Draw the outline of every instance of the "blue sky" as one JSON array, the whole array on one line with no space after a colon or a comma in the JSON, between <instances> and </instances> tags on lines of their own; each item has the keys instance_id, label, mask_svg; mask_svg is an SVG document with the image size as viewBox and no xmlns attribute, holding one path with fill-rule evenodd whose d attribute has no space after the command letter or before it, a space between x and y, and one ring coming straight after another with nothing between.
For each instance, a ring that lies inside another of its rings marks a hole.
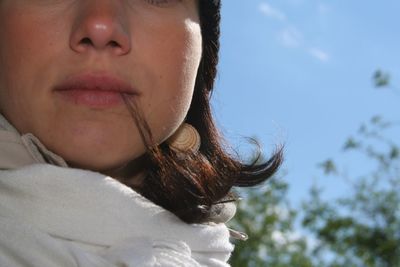
<instances>
[{"instance_id":1,"label":"blue sky","mask_svg":"<svg viewBox=\"0 0 400 267\"><path fill-rule=\"evenodd\" d=\"M272 0L223 0L223 11L221 59L213 103L217 121L234 147L241 147L246 154L245 136L257 137L263 143L265 152L271 151L276 143L282 142L286 143L286 162L284 168L288 173L285 178L291 186L290 197L295 202L307 195L309 186L315 181L328 188L327 193L329 197L342 190L337 179L322 176L316 164L329 157L342 158L340 149L346 138L357 130L362 121L366 121L376 114L380 114L391 120L399 120L400 91L374 89L371 78L374 71L378 68L389 71L392 75L392 83L400 89L400 36L398 28L400 24L400 0L374 1ZM356 160L351 166L361 172L364 163Z\"/></svg>"}]
</instances>

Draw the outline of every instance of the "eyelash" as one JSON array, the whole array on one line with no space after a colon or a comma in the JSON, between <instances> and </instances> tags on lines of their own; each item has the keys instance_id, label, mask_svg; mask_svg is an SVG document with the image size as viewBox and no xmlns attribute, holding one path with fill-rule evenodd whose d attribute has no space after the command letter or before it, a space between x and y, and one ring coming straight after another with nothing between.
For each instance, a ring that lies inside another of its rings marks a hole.
<instances>
[{"instance_id":1,"label":"eyelash","mask_svg":"<svg viewBox=\"0 0 400 267\"><path fill-rule=\"evenodd\" d=\"M169 4L167 3L171 1L168 0L146 0L146 2L150 3L148 4L156 5Z\"/></svg>"},{"instance_id":2,"label":"eyelash","mask_svg":"<svg viewBox=\"0 0 400 267\"><path fill-rule=\"evenodd\" d=\"M171 4L173 2L177 2L181 0L146 0L146 2L148 2L150 4L158 6L162 6L164 5Z\"/></svg>"}]
</instances>

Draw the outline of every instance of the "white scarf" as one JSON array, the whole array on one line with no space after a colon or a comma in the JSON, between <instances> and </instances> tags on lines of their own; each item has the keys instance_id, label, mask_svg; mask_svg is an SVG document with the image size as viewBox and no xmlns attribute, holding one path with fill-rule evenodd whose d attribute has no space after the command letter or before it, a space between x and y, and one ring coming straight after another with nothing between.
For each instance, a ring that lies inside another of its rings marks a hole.
<instances>
[{"instance_id":1,"label":"white scarf","mask_svg":"<svg viewBox=\"0 0 400 267\"><path fill-rule=\"evenodd\" d=\"M226 263L233 248L229 240L229 232L224 224L187 224L182 222L173 214L158 206L114 179L98 173L70 168L64 168L43 164L36 164L13 170L0 170L0 266L21 267L50 267L54 266L63 267L77 266L82 267L95 267L198 266L230 266Z\"/></svg>"}]
</instances>

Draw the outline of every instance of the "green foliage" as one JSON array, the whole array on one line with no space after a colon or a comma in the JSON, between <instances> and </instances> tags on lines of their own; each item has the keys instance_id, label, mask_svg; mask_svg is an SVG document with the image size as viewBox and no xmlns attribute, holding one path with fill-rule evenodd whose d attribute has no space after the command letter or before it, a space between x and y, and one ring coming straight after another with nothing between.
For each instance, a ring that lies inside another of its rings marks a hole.
<instances>
[{"instance_id":1,"label":"green foliage","mask_svg":"<svg viewBox=\"0 0 400 267\"><path fill-rule=\"evenodd\" d=\"M301 214L303 230L308 232L307 239L298 233L299 227L294 227L298 215L291 207L287 199L288 184L276 177L263 187L242 190L238 193L245 199L239 202L237 216L229 225L234 229L247 233L250 239L246 242L240 241L235 242L236 248L230 262L233 267L396 267L400 267L400 148L398 143L386 135L387 131L399 125L386 121L380 116L375 116L367 123L362 124L357 133L347 139L342 148L344 152L362 157L368 168L367 173L350 179L333 157L318 164L326 175L345 178L350 184L351 193L337 199L323 200L323 189L314 186L310 190L310 198L303 202ZM373 76L374 85L378 88L390 87L390 74L377 70Z\"/></svg>"},{"instance_id":2,"label":"green foliage","mask_svg":"<svg viewBox=\"0 0 400 267\"><path fill-rule=\"evenodd\" d=\"M373 79L375 87L380 88L386 87L389 86L390 82L390 75L387 73L382 71L382 70L378 70L374 72Z\"/></svg>"},{"instance_id":3,"label":"green foliage","mask_svg":"<svg viewBox=\"0 0 400 267\"><path fill-rule=\"evenodd\" d=\"M232 267L261 267L265 266L284 267L309 267L313 266L311 260L307 254L307 245L306 240L295 235L294 228L294 221L296 214L293 209L289 206L286 196L288 187L286 183L276 178L273 179L263 187L249 189L239 191L244 198L238 205L238 211L234 220L230 222L230 226L234 229L247 233L250 238L246 241L235 241L235 251L230 261Z\"/></svg>"},{"instance_id":4,"label":"green foliage","mask_svg":"<svg viewBox=\"0 0 400 267\"><path fill-rule=\"evenodd\" d=\"M303 203L302 224L309 234L308 240L298 234L298 227L294 227L297 215L288 203L287 196L288 185L283 181L276 178L271 180L266 186L239 191L244 198L239 204L237 215L230 225L234 229L247 233L250 238L247 242L236 241L236 249L231 259L231 266L236 267L261 267L265 266L278 267L393 267L400 266L400 177L399 146L384 134L397 125L385 121L379 116L375 116L367 123L361 125L359 131L345 142L342 150L346 153L355 153L368 159L369 164L376 167L365 175L350 180L352 193L340 198L328 201L323 199L322 189L315 186L310 190L310 198ZM337 176L344 176L344 173L334 159L329 159L318 165L326 175ZM313 243L307 242L312 238Z\"/></svg>"},{"instance_id":5,"label":"green foliage","mask_svg":"<svg viewBox=\"0 0 400 267\"><path fill-rule=\"evenodd\" d=\"M328 159L323 162L317 165L323 169L325 174L327 175L332 174L336 174L337 172L336 165L332 159Z\"/></svg>"},{"instance_id":6,"label":"green foliage","mask_svg":"<svg viewBox=\"0 0 400 267\"><path fill-rule=\"evenodd\" d=\"M369 123L361 126L356 139L352 137L345 143L344 148L346 152L356 152L367 157L376 168L369 173L352 181L352 194L332 201L321 200L321 189L314 186L311 190L311 198L303 205L305 213L303 220L303 226L313 233L319 242L314 249L314 255L322 255L328 253L333 255L333 259L326 262L324 266L391 267L400 266L400 177L399 148L390 138L386 138L384 134L387 129L391 128L393 124L386 122L380 117L376 115ZM331 169L335 169L338 176L344 175L331 159L331 165L328 170L325 165L321 165L326 173Z\"/></svg>"}]
</instances>

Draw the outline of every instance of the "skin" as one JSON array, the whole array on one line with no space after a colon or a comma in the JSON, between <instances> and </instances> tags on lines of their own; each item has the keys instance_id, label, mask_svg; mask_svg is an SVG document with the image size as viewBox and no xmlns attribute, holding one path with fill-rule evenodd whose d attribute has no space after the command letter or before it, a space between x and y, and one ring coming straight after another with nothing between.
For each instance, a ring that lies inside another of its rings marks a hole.
<instances>
[{"instance_id":1,"label":"skin","mask_svg":"<svg viewBox=\"0 0 400 267\"><path fill-rule=\"evenodd\" d=\"M17 129L21 134L34 133L48 149L64 158L71 166L109 173L118 170L144 153L145 147L125 104L110 108L95 108L66 101L53 91L54 87L72 75L90 72L110 74L127 82L140 93L135 98L150 127L156 142L161 143L171 135L184 120L191 102L197 71L201 57L201 45L202 41L196 0L0 0L0 76L0 111Z\"/></svg>"}]
</instances>

